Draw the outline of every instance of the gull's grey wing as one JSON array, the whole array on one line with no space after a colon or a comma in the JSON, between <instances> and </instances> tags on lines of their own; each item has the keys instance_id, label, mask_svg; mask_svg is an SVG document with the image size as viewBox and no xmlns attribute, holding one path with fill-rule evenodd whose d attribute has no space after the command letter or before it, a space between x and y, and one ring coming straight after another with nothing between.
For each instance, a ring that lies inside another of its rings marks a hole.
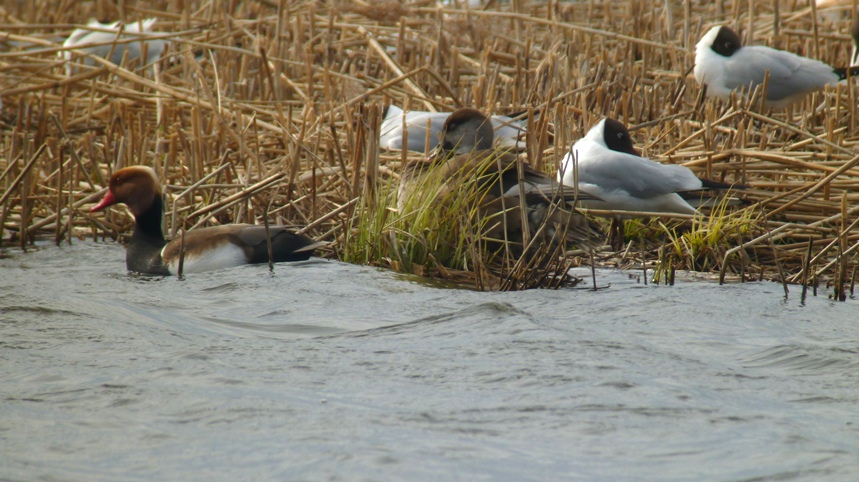
<instances>
[{"instance_id":1,"label":"gull's grey wing","mask_svg":"<svg viewBox=\"0 0 859 482\"><path fill-rule=\"evenodd\" d=\"M692 171L683 166L658 163L649 159L625 153L610 150L601 146L594 145L579 151L579 181L596 185L606 191L623 190L636 197L647 198L682 191L701 189L701 180Z\"/></svg>"},{"instance_id":2,"label":"gull's grey wing","mask_svg":"<svg viewBox=\"0 0 859 482\"><path fill-rule=\"evenodd\" d=\"M435 148L439 143L439 137L446 119L451 114L447 113L436 113L416 111L405 112L393 105L389 108L380 130L380 146L389 149L403 149L403 115L408 129L408 143L407 150L422 152L427 150L426 145L427 123L430 123L430 144L429 149Z\"/></svg>"},{"instance_id":3,"label":"gull's grey wing","mask_svg":"<svg viewBox=\"0 0 859 482\"><path fill-rule=\"evenodd\" d=\"M793 95L818 89L832 82L837 82L838 78L829 65L819 61L798 56L792 53L761 46L751 46L740 49L725 65L725 83L728 88L746 87L763 83L767 70L770 72L767 88L767 99L771 101L784 99Z\"/></svg>"},{"instance_id":4,"label":"gull's grey wing","mask_svg":"<svg viewBox=\"0 0 859 482\"><path fill-rule=\"evenodd\" d=\"M506 116L492 116L490 119L493 126L495 139L498 146L504 147L521 148L525 146L526 138L526 124L524 120L515 120Z\"/></svg>"}]
</instances>

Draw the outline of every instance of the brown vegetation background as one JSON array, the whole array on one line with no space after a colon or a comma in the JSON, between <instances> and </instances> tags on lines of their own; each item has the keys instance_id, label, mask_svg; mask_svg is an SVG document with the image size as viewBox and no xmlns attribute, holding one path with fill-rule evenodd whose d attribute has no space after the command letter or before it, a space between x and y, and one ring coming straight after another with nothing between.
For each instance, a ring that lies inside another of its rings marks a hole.
<instances>
[{"instance_id":1,"label":"brown vegetation background","mask_svg":"<svg viewBox=\"0 0 859 482\"><path fill-rule=\"evenodd\" d=\"M391 103L408 109L449 111L459 106L475 106L489 113L540 112L530 120L528 155L535 166L553 173L565 150L602 116L612 116L632 126L637 147L654 160L686 164L702 177L748 184L746 216L757 219L750 231L713 251L709 268L749 277L781 277L795 282L815 274L844 281L852 276L858 237L851 223L857 218L857 95L854 81L814 95L788 112L766 112L757 101L706 102L690 74L697 40L714 24L730 24L749 42L774 46L842 67L850 61L852 8L814 11L804 2L685 2L675 1L493 2L479 7L431 2L201 1L76 1L18 0L0 6L0 97L3 103L0 125L0 240L25 247L36 238L71 239L82 236L122 238L130 233L132 218L121 210L92 217L87 211L102 194L111 171L138 163L155 167L165 186L168 236L183 228L229 222L260 223L265 212L275 222L305 226L307 234L330 241L330 256L339 256L349 236L352 217L379 185L395 181L406 154L378 152L378 131L384 106ZM130 22L157 16L156 30L172 41L156 72L129 63L120 68L103 62L68 74L58 55L64 37L91 18ZM600 259L617 264L658 260L659 247L652 246L637 253Z\"/></svg>"}]
</instances>

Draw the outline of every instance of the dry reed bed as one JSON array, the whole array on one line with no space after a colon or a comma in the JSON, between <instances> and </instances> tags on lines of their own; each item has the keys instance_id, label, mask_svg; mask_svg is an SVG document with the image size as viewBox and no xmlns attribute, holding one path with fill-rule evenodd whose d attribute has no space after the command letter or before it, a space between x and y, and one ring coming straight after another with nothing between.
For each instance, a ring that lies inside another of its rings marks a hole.
<instances>
[{"instance_id":1,"label":"dry reed bed","mask_svg":"<svg viewBox=\"0 0 859 482\"><path fill-rule=\"evenodd\" d=\"M790 112L762 113L756 100L725 103L702 100L701 90L688 75L694 63L694 44L714 22L728 22L766 43L843 66L849 57L849 18L839 14L817 15L795 2L750 2L689 3L648 1L527 4L519 1L472 10L426 2L401 3L244 1L227 12L221 2L146 2L147 9L125 1L123 12L104 1L58 9L44 0L0 12L2 122L0 153L0 239L25 246L36 237L51 236L58 241L84 235L119 237L129 234L130 216L119 211L93 218L86 211L100 195L112 170L137 163L155 167L166 186L168 232L212 223L273 221L307 226L307 233L331 241L331 255L337 255L346 241L355 210L380 184L394 182L406 153L379 153L377 133L384 105L391 102L414 109L447 111L466 104L494 113L529 113L528 153L533 164L552 173L568 147L604 114L634 126L633 137L645 155L667 162L683 163L703 176L752 185L744 197L752 203L742 215L759 219L736 243L711 254L725 273L778 278L776 264L793 283L807 277L848 279L855 265L858 171L857 91L854 83L812 96ZM72 28L95 16L132 21L158 15L156 27L174 42L156 69L100 63L68 73L56 53ZM607 263L665 263L663 241L640 252L601 257ZM805 266L809 241L814 259Z\"/></svg>"}]
</instances>

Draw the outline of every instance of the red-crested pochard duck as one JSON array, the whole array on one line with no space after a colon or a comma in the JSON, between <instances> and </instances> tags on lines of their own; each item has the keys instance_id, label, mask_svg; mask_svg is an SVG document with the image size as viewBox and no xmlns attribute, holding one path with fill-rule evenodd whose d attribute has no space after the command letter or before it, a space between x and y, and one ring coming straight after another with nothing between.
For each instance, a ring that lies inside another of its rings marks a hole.
<instances>
[{"instance_id":1,"label":"red-crested pochard duck","mask_svg":"<svg viewBox=\"0 0 859 482\"><path fill-rule=\"evenodd\" d=\"M135 218L135 228L127 248L126 263L128 271L146 274L163 275L177 274L182 240L178 239L169 242L164 238L161 227L163 208L160 185L157 176L151 168L143 166L133 166L118 170L110 178L108 191L104 197L90 212L96 212L118 203L124 203ZM268 246L264 225L231 224L188 231L184 237L185 256L182 273L191 273L248 264L269 262ZM284 226L270 226L269 231L274 262L307 260L317 248L325 244L304 235L293 232Z\"/></svg>"},{"instance_id":2,"label":"red-crested pochard duck","mask_svg":"<svg viewBox=\"0 0 859 482\"><path fill-rule=\"evenodd\" d=\"M523 234L523 215L529 231L529 237L533 237L543 225L542 237L552 239L557 231L566 231L566 243L596 242L600 235L591 229L587 219L581 214L563 209L548 209L552 205L558 206L576 199L599 199L580 189L577 195L573 187L565 186L529 165L509 150L493 148L493 126L485 114L473 108L459 108L446 119L438 150L429 159L411 162L404 167L398 191L398 208L403 213L407 198L416 195L422 196L421 203L431 202L444 206L453 194L461 190L463 181L476 178L479 191L478 215L490 220L483 234L487 239L506 240L519 246L513 251L521 253ZM422 193L427 175L432 172L440 173L443 185L425 200ZM523 174L522 185L524 191L525 213L521 211L519 173L520 168Z\"/></svg>"}]
</instances>

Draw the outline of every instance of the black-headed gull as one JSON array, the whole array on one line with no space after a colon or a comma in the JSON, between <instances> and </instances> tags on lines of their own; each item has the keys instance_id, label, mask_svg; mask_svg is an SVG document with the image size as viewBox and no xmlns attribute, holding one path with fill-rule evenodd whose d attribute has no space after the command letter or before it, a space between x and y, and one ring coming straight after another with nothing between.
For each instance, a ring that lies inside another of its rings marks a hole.
<instances>
[{"instance_id":1,"label":"black-headed gull","mask_svg":"<svg viewBox=\"0 0 859 482\"><path fill-rule=\"evenodd\" d=\"M466 179L477 179L479 193L477 202L478 215L491 221L482 234L490 239L511 241L516 252L522 252L523 229L518 170L522 169L529 234L533 237L542 225L547 225L541 235L550 240L558 230L567 229L566 241L573 243L595 240L585 217L575 212L571 213L565 209L548 209L562 200L569 202L576 197L572 187L563 187L545 174L534 169L508 150L494 148L492 123L484 114L473 108L461 108L452 113L446 120L442 129L443 139L435 155L426 160L414 161L403 167L398 194L398 207L403 214L416 197L419 204L432 203L442 208L448 207ZM426 180L431 172L438 174L441 181L434 185ZM581 190L577 195L580 200L596 198Z\"/></svg>"},{"instance_id":2,"label":"black-headed gull","mask_svg":"<svg viewBox=\"0 0 859 482\"><path fill-rule=\"evenodd\" d=\"M155 61L161 56L169 42L163 39L152 39L146 40L145 36L159 33L151 30L157 19L150 18L120 26L119 22L103 24L95 20L89 22L86 28L75 29L62 45L67 49L81 50L96 56L108 59L119 66L127 50L130 61L142 57L145 44L146 56L141 65L149 65ZM70 62L77 56L70 50L65 50L60 53L62 58ZM95 61L87 57L83 57L83 64L93 66ZM66 67L67 74L72 74L72 66L69 62ZM133 41L129 39L138 39Z\"/></svg>"},{"instance_id":3,"label":"black-headed gull","mask_svg":"<svg viewBox=\"0 0 859 482\"><path fill-rule=\"evenodd\" d=\"M706 86L706 95L727 100L734 90L740 88L752 89L763 84L767 71L769 76L766 88L766 104L779 110L801 100L807 95L828 85L834 85L852 75L859 75L859 67L834 68L820 61L764 46L743 46L738 34L726 26L713 26L696 45L694 75L698 83ZM857 51L859 47L859 28L855 23L853 28L854 46L852 62L857 62Z\"/></svg>"},{"instance_id":4,"label":"black-headed gull","mask_svg":"<svg viewBox=\"0 0 859 482\"><path fill-rule=\"evenodd\" d=\"M579 189L597 196L598 200L582 199L582 207L596 209L688 214L692 215L700 213L682 197L680 193L698 191L707 188L729 189L729 185L701 179L685 166L659 163L640 156L634 147L628 129L616 119L604 118L591 128L585 136L574 144L570 152L564 158L557 178L568 186L574 186L576 173ZM623 240L622 219L614 217L610 239L616 248ZM577 170L573 163L574 157L577 161Z\"/></svg>"}]
</instances>

